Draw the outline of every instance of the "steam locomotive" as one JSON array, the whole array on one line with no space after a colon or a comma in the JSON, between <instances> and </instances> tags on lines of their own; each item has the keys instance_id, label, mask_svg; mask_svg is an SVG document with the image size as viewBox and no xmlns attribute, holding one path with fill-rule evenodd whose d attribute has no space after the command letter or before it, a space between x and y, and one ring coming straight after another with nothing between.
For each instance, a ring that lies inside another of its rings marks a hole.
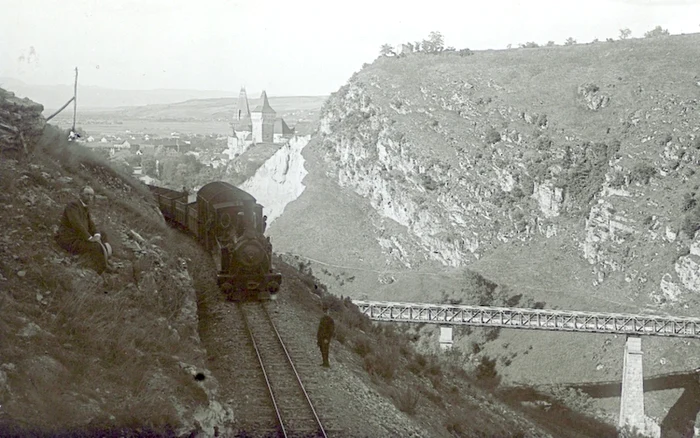
<instances>
[{"instance_id":1,"label":"steam locomotive","mask_svg":"<svg viewBox=\"0 0 700 438\"><path fill-rule=\"evenodd\" d=\"M269 238L264 236L267 217L263 215L263 208L252 195L226 182L218 181L203 186L196 194L196 198L190 203L188 191L178 191L151 185L149 187L166 221L172 225L189 233L209 251L213 254L217 267L217 283L230 300L254 299L275 299L281 284L281 273L273 271L272 260L272 246Z\"/></svg>"}]
</instances>

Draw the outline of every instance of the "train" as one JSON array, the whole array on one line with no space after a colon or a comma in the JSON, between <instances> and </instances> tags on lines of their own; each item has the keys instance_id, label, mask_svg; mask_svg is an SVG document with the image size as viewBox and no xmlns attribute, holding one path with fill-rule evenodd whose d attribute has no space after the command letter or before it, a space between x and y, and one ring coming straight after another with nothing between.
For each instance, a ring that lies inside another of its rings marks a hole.
<instances>
[{"instance_id":1,"label":"train","mask_svg":"<svg viewBox=\"0 0 700 438\"><path fill-rule=\"evenodd\" d=\"M192 235L206 250L212 254L217 268L217 283L228 299L235 301L250 299L261 300L276 299L282 280L281 274L274 270L272 262L272 245L269 237L264 236L267 217L263 213L263 206L249 193L226 182L216 181L206 184L197 191L194 200L187 190L178 191L153 185L148 185L166 221L173 226Z\"/></svg>"}]
</instances>

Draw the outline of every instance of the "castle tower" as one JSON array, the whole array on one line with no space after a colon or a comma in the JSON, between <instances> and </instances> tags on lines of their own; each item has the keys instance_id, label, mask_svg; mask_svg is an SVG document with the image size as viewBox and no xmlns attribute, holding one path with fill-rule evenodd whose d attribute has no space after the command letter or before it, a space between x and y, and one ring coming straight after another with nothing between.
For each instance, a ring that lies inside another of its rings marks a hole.
<instances>
[{"instance_id":1,"label":"castle tower","mask_svg":"<svg viewBox=\"0 0 700 438\"><path fill-rule=\"evenodd\" d=\"M276 113L269 104L267 96L265 91L263 91L261 97L262 102L251 112L252 132L253 143L258 143L267 142L272 143L274 138L274 128L276 116Z\"/></svg>"},{"instance_id":2,"label":"castle tower","mask_svg":"<svg viewBox=\"0 0 700 438\"><path fill-rule=\"evenodd\" d=\"M252 132L251 114L245 88L241 88L239 95L237 107L235 110L232 122L233 130L237 137L243 139Z\"/></svg>"}]
</instances>

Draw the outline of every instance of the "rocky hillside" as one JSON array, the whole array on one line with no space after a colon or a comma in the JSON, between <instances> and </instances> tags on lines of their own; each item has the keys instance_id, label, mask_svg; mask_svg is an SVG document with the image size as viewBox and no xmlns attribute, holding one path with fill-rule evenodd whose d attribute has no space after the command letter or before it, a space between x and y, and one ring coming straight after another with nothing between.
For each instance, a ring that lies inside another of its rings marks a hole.
<instances>
[{"instance_id":1,"label":"rocky hillside","mask_svg":"<svg viewBox=\"0 0 700 438\"><path fill-rule=\"evenodd\" d=\"M635 311L696 316L700 310L700 237L699 174L700 142L700 34L568 46L479 52L470 56L415 54L403 57L382 57L356 74L324 104L319 133L303 152L307 162L306 190L271 227L278 248L307 257L318 274L343 293L357 297L414 301L474 300L465 284L465 268L479 272L499 286L501 299L490 300L495 304L514 303L580 310ZM622 348L605 351L610 342L622 345L619 338L585 339L578 335L560 335L561 352L547 335L503 333L491 352L505 355L502 344L516 345L518 358L498 367L515 380L593 381L620 377ZM696 346L681 342L645 340L647 373L691 369L700 359ZM656 404L651 396L649 413L661 421L676 397ZM577 361L578 367L561 367L562 356ZM524 358L528 344L541 354ZM462 345L468 351L471 339Z\"/></svg>"}]
</instances>

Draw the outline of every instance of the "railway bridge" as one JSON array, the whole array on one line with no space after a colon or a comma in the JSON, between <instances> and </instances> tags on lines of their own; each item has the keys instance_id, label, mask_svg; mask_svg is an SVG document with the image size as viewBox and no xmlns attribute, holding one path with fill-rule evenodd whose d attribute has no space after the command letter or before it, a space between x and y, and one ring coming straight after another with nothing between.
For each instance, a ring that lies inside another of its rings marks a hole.
<instances>
[{"instance_id":1,"label":"railway bridge","mask_svg":"<svg viewBox=\"0 0 700 438\"><path fill-rule=\"evenodd\" d=\"M700 339L700 318L679 317L637 314L612 313L480 306L353 300L363 314L376 321L426 323L440 324L440 342L444 349L452 346L452 325L484 326L491 327L591 333L623 334L627 336L624 352L619 427L630 426L642 431L646 429L644 412L642 351L641 336L657 336L691 338Z\"/></svg>"}]
</instances>

